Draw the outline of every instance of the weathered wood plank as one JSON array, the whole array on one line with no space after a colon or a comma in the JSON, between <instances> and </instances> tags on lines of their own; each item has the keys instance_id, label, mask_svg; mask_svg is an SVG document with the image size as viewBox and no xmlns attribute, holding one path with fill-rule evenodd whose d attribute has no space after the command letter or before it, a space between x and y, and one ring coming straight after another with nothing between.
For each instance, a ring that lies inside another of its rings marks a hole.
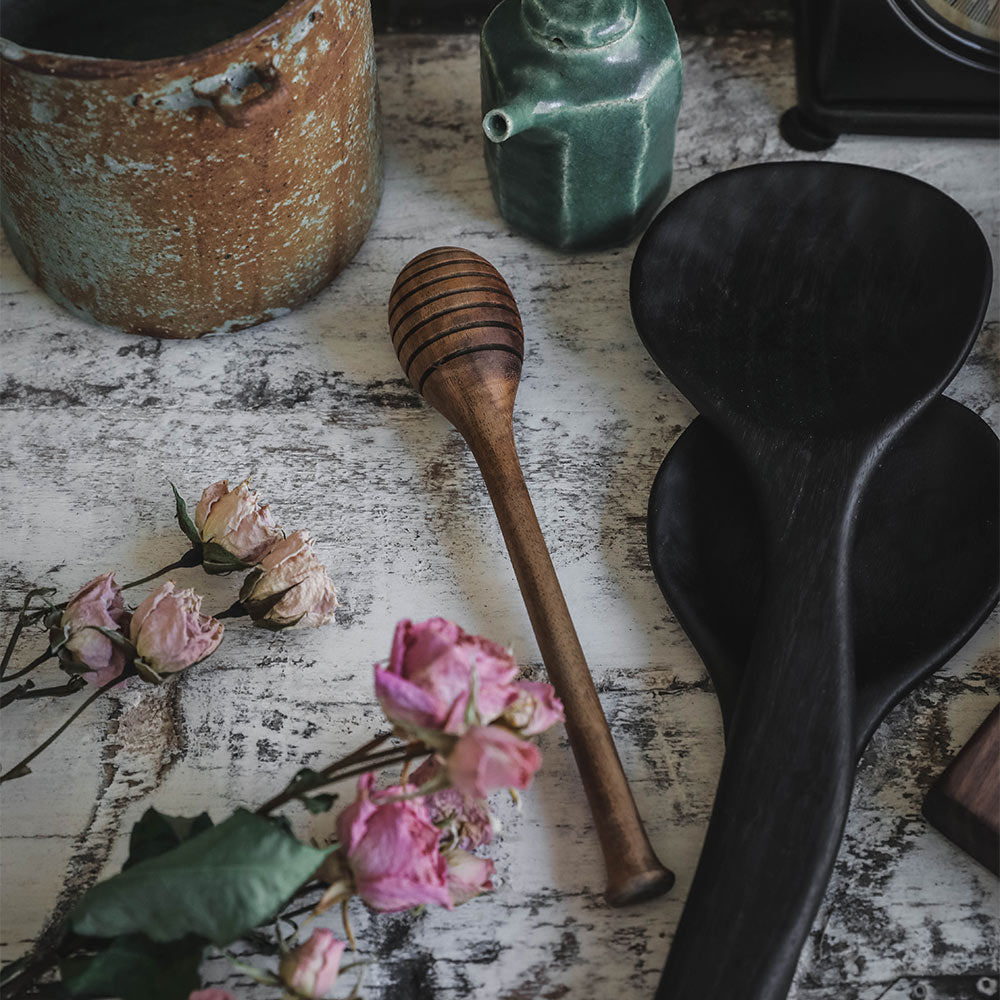
<instances>
[{"instance_id":1,"label":"weathered wood plank","mask_svg":"<svg viewBox=\"0 0 1000 1000\"><path fill-rule=\"evenodd\" d=\"M404 383L386 332L385 304L394 276L412 255L433 244L463 244L495 261L519 300L528 347L518 405L517 436L541 521L651 838L679 880L669 899L616 913L603 905L599 854L565 740L552 734L542 743L547 763L520 811L498 802L506 832L493 853L503 880L494 896L456 911L373 918L354 908L362 950L379 960L366 977L369 995L395 1000L651 996L694 869L722 754L720 717L702 666L662 602L647 565L643 522L648 491L659 462L693 412L648 360L630 325L626 284L633 249L566 257L509 234L492 206L480 153L476 46L473 37L383 38L379 55L387 139L386 196L373 232L354 264L325 293L296 313L258 329L194 343L146 341L84 326L55 307L26 280L4 249L2 297L2 609L9 614L31 582L69 590L106 567L128 580L175 559L184 543L171 519L168 480L192 498L216 476L253 473L287 528L311 528L344 600L335 627L277 636L232 623L220 653L163 691L134 687L91 711L38 765L34 777L4 787L2 942L6 959L23 952L55 902L122 862L129 826L149 804L186 814L263 800L300 764L332 758L381 727L371 688L371 662L386 655L395 619L442 614L511 645L529 671L540 671L538 654L485 493L460 439ZM997 959L997 882L921 820L922 792L996 702L1000 672L995 617L952 662L894 712L865 756L835 877L799 970L793 1000L891 1000L995 995ZM686 95L677 148L675 194L720 169L766 159L800 158L777 137L776 116L793 98L791 45L783 36L756 33L684 40ZM994 145L989 142L848 137L825 156L901 169L940 186L974 214L996 247L999 218ZM996 309L952 394L998 423ZM21 705L5 722L1 758L8 763L59 724L66 703ZM209 611L231 604L238 582L184 570L176 578L203 591ZM243 999L267 993L216 961L207 974ZM300 829L326 834L330 820L302 818Z\"/></svg>"}]
</instances>

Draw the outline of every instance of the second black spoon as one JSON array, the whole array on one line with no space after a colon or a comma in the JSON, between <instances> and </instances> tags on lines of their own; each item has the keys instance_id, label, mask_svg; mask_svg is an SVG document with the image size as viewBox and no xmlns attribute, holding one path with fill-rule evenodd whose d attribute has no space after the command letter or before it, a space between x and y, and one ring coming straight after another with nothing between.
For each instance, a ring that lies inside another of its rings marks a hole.
<instances>
[{"instance_id":1,"label":"second black spoon","mask_svg":"<svg viewBox=\"0 0 1000 1000\"><path fill-rule=\"evenodd\" d=\"M903 433L873 473L859 508L851 566L850 588L854 625L856 700L854 750L859 757L883 717L917 683L948 660L982 623L1000 598L1000 442L984 421L956 401L941 396ZM765 553L764 529L750 480L730 445L704 418L697 418L676 441L663 462L651 489L647 525L650 560L659 586L711 675L727 727L736 703L763 598Z\"/></svg>"}]
</instances>

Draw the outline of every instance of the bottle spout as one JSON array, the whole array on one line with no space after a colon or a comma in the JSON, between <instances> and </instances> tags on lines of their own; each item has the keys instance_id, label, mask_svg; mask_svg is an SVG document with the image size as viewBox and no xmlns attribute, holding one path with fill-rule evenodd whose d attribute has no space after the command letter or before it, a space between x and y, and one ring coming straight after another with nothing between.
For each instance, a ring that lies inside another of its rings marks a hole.
<instances>
[{"instance_id":1,"label":"bottle spout","mask_svg":"<svg viewBox=\"0 0 1000 1000\"><path fill-rule=\"evenodd\" d=\"M489 110L483 118L482 127L487 138L494 143L502 143L513 136L532 127L535 118L534 103L521 99Z\"/></svg>"}]
</instances>

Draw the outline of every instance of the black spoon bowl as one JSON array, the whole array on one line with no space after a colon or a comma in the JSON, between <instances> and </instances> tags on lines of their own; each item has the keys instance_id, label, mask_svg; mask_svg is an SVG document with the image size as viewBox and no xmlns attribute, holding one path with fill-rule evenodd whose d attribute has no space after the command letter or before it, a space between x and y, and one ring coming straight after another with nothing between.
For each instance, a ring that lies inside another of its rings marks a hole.
<instances>
[{"instance_id":1,"label":"black spoon bowl","mask_svg":"<svg viewBox=\"0 0 1000 1000\"><path fill-rule=\"evenodd\" d=\"M931 186L903 175L867 167L814 162L759 165L719 174L685 192L663 210L640 242L631 273L631 310L641 339L660 368L731 443L750 474L764 524L767 581L747 665L730 720L726 753L703 851L658 991L662 1000L778 1000L787 994L799 952L821 899L842 834L851 792L855 746L855 696L853 632L847 582L855 508L872 469L897 434L945 387L967 355L983 318L991 281L990 251L974 220L955 202Z\"/></svg>"},{"instance_id":2,"label":"black spoon bowl","mask_svg":"<svg viewBox=\"0 0 1000 1000\"><path fill-rule=\"evenodd\" d=\"M859 758L885 714L924 678L946 662L980 626L1000 598L1000 448L995 434L983 420L957 402L940 396L902 433L873 472L858 509L849 580L854 627L855 684L854 753ZM752 484L732 446L703 418L698 418L680 435L661 465L650 494L647 525L650 560L661 591L710 672L727 728L736 702L763 600L765 551L764 528Z\"/></svg>"}]
</instances>

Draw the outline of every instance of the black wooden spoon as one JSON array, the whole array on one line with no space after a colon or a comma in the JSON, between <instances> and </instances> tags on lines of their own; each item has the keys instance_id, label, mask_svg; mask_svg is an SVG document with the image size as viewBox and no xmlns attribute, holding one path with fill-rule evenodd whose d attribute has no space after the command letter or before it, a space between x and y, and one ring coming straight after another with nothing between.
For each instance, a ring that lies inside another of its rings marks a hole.
<instances>
[{"instance_id":1,"label":"black wooden spoon","mask_svg":"<svg viewBox=\"0 0 1000 1000\"><path fill-rule=\"evenodd\" d=\"M849 584L854 633L856 700L854 750L858 758L885 714L921 680L946 662L984 621L1000 597L1000 452L996 436L986 423L958 402L940 396L901 434L874 471L859 506ZM763 599L765 548L763 524L750 479L726 438L700 416L679 437L662 463L651 490L647 524L650 559L662 592L707 667L718 697L726 727L735 705Z\"/></svg>"},{"instance_id":2,"label":"black wooden spoon","mask_svg":"<svg viewBox=\"0 0 1000 1000\"><path fill-rule=\"evenodd\" d=\"M988 246L973 219L948 196L913 178L868 167L812 162L759 165L719 174L685 192L663 210L640 242L631 274L632 313L639 333L655 361L692 403L724 433L749 471L765 524L767 582L755 636L731 721L726 753L703 851L659 988L662 1000L777 1000L785 995L839 846L850 797L855 750L853 637L847 581L855 508L871 470L893 439L948 383L971 347L985 311L992 276Z\"/></svg>"}]
</instances>

